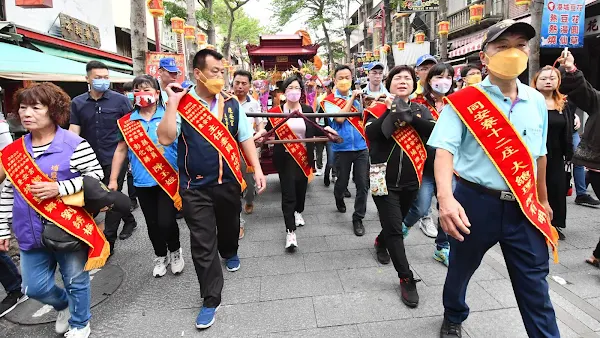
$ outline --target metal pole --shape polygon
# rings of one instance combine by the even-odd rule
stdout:
[[[328,117],[347,117],[362,116],[362,113],[358,112],[353,112],[343,113],[303,113],[302,115],[309,118]],[[266,117],[285,118],[291,115],[296,118],[301,118],[303,117],[296,114],[276,113],[246,113],[247,117]]]
[[[160,32],[158,17],[154,17],[154,28],[155,38],[156,52],[161,52]]]

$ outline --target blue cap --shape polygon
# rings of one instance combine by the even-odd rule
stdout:
[[[416,67],[418,67],[423,63],[427,61],[432,61],[437,64],[437,59],[433,56],[429,54],[426,54],[419,57],[416,62]]]
[[[370,64],[369,71],[370,71],[376,68],[380,68],[382,70],[386,69],[385,68],[383,64],[384,63],[378,62],[373,62]]]
[[[180,71],[176,64],[175,59],[171,57],[168,57],[160,59],[159,68],[163,68],[167,70],[168,72],[175,73]]]
[[[188,89],[186,88],[193,86],[193,83],[191,81],[187,80],[185,80],[181,85],[184,89]]]

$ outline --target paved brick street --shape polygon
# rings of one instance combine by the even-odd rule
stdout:
[[[214,327],[202,332],[195,330],[194,321],[201,303],[196,275],[190,258],[188,229],[180,220],[186,265],[183,275],[175,276],[170,273],[159,279],[152,278],[153,254],[140,209],[134,211],[140,227],[129,240],[117,242],[116,255],[109,262],[120,266],[125,272],[125,279],[117,291],[92,310],[92,337],[334,337],[437,337],[442,318],[442,291],[446,268],[432,258],[434,240],[424,236],[418,228],[413,228],[406,242],[408,258],[417,277],[423,280],[417,285],[421,301],[417,309],[409,309],[400,300],[398,279],[392,265],[382,266],[375,259],[373,240],[380,227],[375,207],[370,197],[365,223],[367,234],[363,238],[354,236],[351,223],[352,200],[347,200],[348,212],[342,215],[336,211],[332,195],[333,187],[325,188],[319,176],[309,187],[305,217],[307,225],[297,231],[299,250],[292,254],[284,252],[285,229],[280,209],[280,192],[277,177],[270,175],[268,191],[257,199],[254,215],[246,215],[246,236],[240,243],[241,269],[233,274],[223,269],[226,278],[222,304]],[[600,210],[576,206],[570,197],[568,204],[567,240],[560,243],[560,265],[551,264],[549,280],[552,298],[563,337],[600,337],[600,271],[584,263],[600,235]],[[465,337],[526,337],[500,249],[497,245],[488,253],[469,286],[467,300],[472,312],[464,325]],[[26,326],[14,324],[2,319],[0,323],[0,337],[54,337],[53,324]],[[565,286],[555,281],[556,276],[565,280]]]

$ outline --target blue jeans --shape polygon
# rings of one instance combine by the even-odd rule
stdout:
[[[576,196],[581,196],[587,194],[587,187],[585,174],[585,170],[583,166],[573,165],[573,177],[575,185],[576,192]],[[573,144],[574,150],[576,149],[581,140],[579,134],[575,131],[573,134]]]
[[[546,278],[549,272],[549,253],[544,236],[529,222],[520,209],[518,203],[502,201],[498,197],[479,192],[459,181],[453,195],[462,206],[471,223],[470,234],[465,236],[463,243],[451,238],[451,253],[449,257],[449,265],[443,293],[444,316],[452,323],[462,323],[467,317],[470,311],[465,299],[469,281],[479,266],[486,252],[497,243],[500,244],[524,325],[529,337],[560,337],[555,314],[549,295],[549,287]]]
[[[418,192],[417,196],[404,220],[404,225],[407,227],[411,227],[420,219],[425,216],[429,214],[430,207],[432,202],[432,199],[436,191],[435,180],[433,176],[423,175],[421,185]]]
[[[83,270],[87,260],[87,249],[75,252],[54,252],[44,249],[35,249],[33,250],[21,251],[21,268],[23,279],[23,289],[25,294],[41,303],[53,306],[55,310],[60,311],[68,307],[71,314],[69,321],[70,326],[74,328],[82,328],[86,326],[91,317],[90,307],[91,299],[91,292],[89,272]],[[66,290],[55,285],[55,274],[57,262]]]
[[[22,280],[17,268],[11,259],[9,255],[5,252],[0,252],[0,282],[3,286],[7,294],[8,293],[20,290]]]

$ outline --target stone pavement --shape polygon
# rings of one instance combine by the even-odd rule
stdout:
[[[382,266],[375,259],[373,241],[380,228],[375,207],[370,197],[365,223],[367,234],[361,238],[353,235],[351,223],[352,200],[347,200],[348,212],[340,215],[336,210],[332,194],[333,187],[325,188],[319,176],[310,184],[304,216],[307,225],[297,231],[299,249],[294,253],[284,252],[285,230],[280,208],[280,191],[277,176],[270,175],[268,190],[257,199],[254,214],[246,216],[246,236],[240,243],[241,269],[233,274],[223,269],[226,278],[222,304],[213,327],[202,332],[195,329],[194,321],[201,303],[196,275],[190,258],[188,229],[180,220],[181,237],[187,266],[181,276],[169,274],[159,280],[151,276],[153,254],[140,209],[134,211],[140,227],[129,240],[118,242],[115,255],[109,263],[119,265],[125,272],[125,278],[119,289],[106,300],[92,309],[92,337],[392,337],[396,336],[437,337],[443,314],[442,291],[446,268],[432,259],[434,240],[424,236],[418,228],[412,229],[406,242],[408,258],[417,277],[423,279],[418,285],[420,300],[419,308],[409,309],[400,300],[398,278],[392,265]],[[600,209],[578,207],[569,197],[567,239],[560,243],[560,265],[551,264],[549,280],[552,298],[563,337],[600,337],[600,271],[584,263],[600,235]],[[464,324],[465,337],[526,337],[500,249],[497,245],[487,254],[469,286],[467,299],[472,314]],[[2,319],[0,323],[0,337],[55,337],[52,324],[27,326],[14,324]]]

